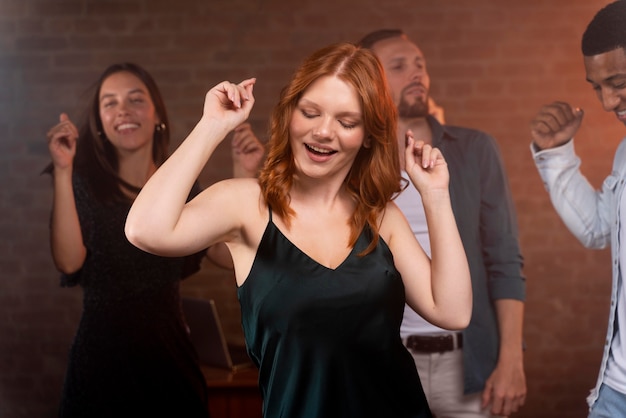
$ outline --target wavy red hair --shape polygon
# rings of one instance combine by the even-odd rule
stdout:
[[[278,104],[274,108],[270,122],[270,136],[268,144],[268,156],[259,177],[263,196],[271,210],[287,222],[294,212],[289,205],[289,195],[295,171],[294,159],[289,140],[289,126],[294,111],[302,95],[313,82],[322,77],[335,76],[353,87],[359,98],[363,117],[364,133],[368,146],[360,149],[344,182],[346,189],[356,202],[356,207],[350,222],[351,233],[350,246],[354,245],[366,223],[372,231],[372,241],[362,255],[371,252],[378,242],[379,236],[378,219],[388,203],[401,189],[401,181],[396,134],[397,117],[395,105],[390,95],[381,64],[371,51],[349,43],[339,43],[320,49],[308,57],[296,71],[288,85],[282,90]]]

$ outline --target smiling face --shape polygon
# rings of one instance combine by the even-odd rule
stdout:
[[[619,120],[626,125],[626,51],[622,48],[617,48],[605,53],[584,57],[584,62],[586,70],[587,80],[591,84],[603,106],[604,110],[610,112],[614,112]]]
[[[361,104],[353,87],[335,76],[326,76],[318,79],[309,86],[298,102],[292,114],[289,129],[290,143],[297,172],[304,177],[319,178],[326,176],[339,176],[343,182],[364,142],[364,131]]]
[[[153,141],[155,127],[159,122],[154,105],[146,85],[137,77],[129,72],[124,71],[113,74],[106,78],[102,84],[99,95],[99,107],[100,117],[105,135],[116,148],[118,155],[122,155],[135,152],[141,149],[151,150]]]
[[[425,59],[420,49],[412,42],[403,36],[397,36],[376,42],[372,47],[373,52],[377,55],[383,67],[400,118],[426,117],[428,113],[428,103],[430,80],[426,67]]]

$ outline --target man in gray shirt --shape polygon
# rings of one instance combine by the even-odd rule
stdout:
[[[415,138],[428,142],[441,150],[448,164],[452,205],[470,266],[473,289],[473,312],[470,324],[462,333],[451,332],[432,326],[406,306],[401,331],[402,337],[413,356],[431,409],[435,416],[456,417],[487,417],[514,413],[525,403],[526,385],[523,362],[522,335],[525,288],[515,213],[504,168],[494,139],[483,132],[465,128],[443,125],[429,114],[429,78],[424,57],[419,48],[400,30],[381,30],[369,34],[360,41],[361,46],[372,49],[383,65],[391,91],[398,108],[398,140],[403,154],[406,130],[411,129]],[[408,188],[398,199],[397,203],[413,227],[418,240],[428,250],[428,235],[423,213],[419,212],[419,193]]]

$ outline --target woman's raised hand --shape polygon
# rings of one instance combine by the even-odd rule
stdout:
[[[247,119],[254,104],[253,87],[257,78],[249,78],[237,84],[227,81],[222,82],[214,87],[206,94],[203,113],[203,119],[217,119],[226,124],[227,131],[230,131],[238,126]]]
[[[418,141],[413,137],[413,133],[409,130],[406,134],[405,163],[405,168],[411,180],[420,193],[439,189],[448,192],[449,174],[446,162],[440,150],[431,146],[423,141]]]
[[[78,137],[78,131],[76,127],[65,113],[61,113],[58,124],[52,127],[47,133],[48,147],[55,169],[64,169],[71,166],[76,152],[76,144]]]

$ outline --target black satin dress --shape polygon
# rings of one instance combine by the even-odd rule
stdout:
[[[70,352],[60,409],[60,417],[202,417],[208,417],[207,391],[205,382],[181,312],[179,285],[181,278],[199,268],[200,254],[185,259],[158,257],[139,250],[126,240],[124,226],[130,203],[104,205],[93,198],[86,185],[78,176],[74,178],[75,197],[84,241],[88,254],[82,269],[72,276],[62,276],[62,286],[80,285],[84,290],[83,313]]]
[[[399,331],[405,302],[404,287],[400,276],[394,266],[391,252],[381,239],[373,252],[364,257],[357,256],[370,242],[369,228],[362,232],[355,247],[345,261],[335,269],[330,269],[316,262],[291,243],[272,222],[270,213],[270,221],[265,231],[249,276],[238,290],[245,336],[251,357],[259,368],[259,382],[263,398],[265,418],[344,418],[355,417],[404,418],[431,417],[413,359],[401,342]]]

